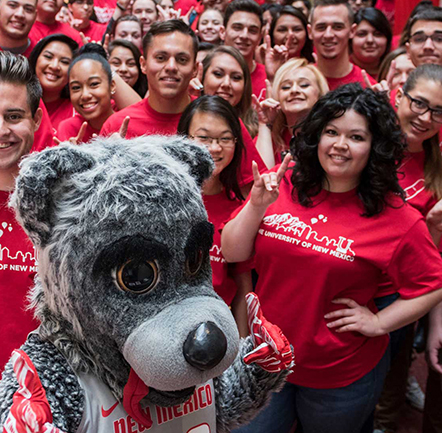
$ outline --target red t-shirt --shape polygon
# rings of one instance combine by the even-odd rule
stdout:
[[[280,184],[280,193],[276,202],[269,206],[261,223],[255,241],[255,265],[259,278],[256,289],[264,314],[269,321],[278,325],[294,347],[296,355],[296,366],[287,380],[298,385],[322,389],[344,387],[361,378],[375,367],[383,355],[388,345],[388,336],[368,337],[352,332],[338,333],[326,326],[325,314],[344,307],[331,301],[339,297],[354,299],[359,304],[376,311],[373,300],[383,271],[395,282],[403,299],[410,299],[442,287],[442,260],[432,241],[422,216],[410,206],[401,204],[399,198],[393,197],[395,208],[389,206],[379,215],[370,218],[362,217],[363,208],[355,190],[344,193],[330,193],[323,191],[315,198],[313,207],[303,207],[292,200],[291,171]]]
[[[208,215],[208,219],[214,226],[214,233],[213,244],[210,253],[210,260],[212,271],[212,277],[214,289],[223,299],[227,305],[230,305],[237,291],[237,286],[231,276],[235,273],[240,273],[251,269],[251,266],[243,267],[246,262],[239,264],[242,266],[236,266],[235,264],[226,262],[222,254],[221,247],[221,234],[219,230],[222,224],[231,214],[234,210],[241,206],[241,202],[237,200],[229,200],[224,192],[214,195],[203,195],[204,204]]]
[[[76,137],[77,136],[82,125],[86,121],[78,112],[75,116],[65,120],[60,123],[57,135],[57,138],[61,141],[65,141],[72,137]],[[82,143],[86,143],[92,139],[93,134],[99,135],[101,131],[94,128],[88,123],[86,129],[85,133],[81,142]]]
[[[7,207],[9,192],[0,191],[0,312],[0,371],[2,371],[13,350],[20,347],[25,341],[28,333],[37,328],[39,323],[33,318],[33,313],[26,310],[27,304],[26,297],[28,289],[32,287],[37,268],[36,255],[33,245],[21,227],[16,221],[13,211]]]
[[[104,34],[107,27],[107,24],[103,24],[94,22],[95,21],[90,21],[89,26],[79,31],[81,31],[88,39],[89,37],[89,42],[94,42],[92,41],[101,42],[102,39]]]
[[[354,64],[353,63],[353,68],[351,72],[345,76],[338,78],[330,78],[326,77],[329,87],[330,91],[334,90],[339,87],[349,83],[358,82],[365,88],[365,84],[361,68]],[[377,83],[369,74],[368,78],[371,84],[373,85]]]
[[[94,10],[97,17],[99,23],[108,23],[112,16],[116,7],[117,0],[94,0]]]
[[[259,101],[263,101],[266,97],[266,85],[265,81],[267,77],[264,64],[256,63],[255,69],[251,75],[252,89],[252,93],[257,97]]]
[[[40,100],[39,108],[43,109],[42,110],[42,119],[38,130],[35,132],[33,145],[31,151],[33,152],[42,150],[46,148],[54,145],[53,139],[54,135],[54,130],[47,110],[42,100]]]
[[[83,45],[79,32],[72,28],[69,24],[60,22],[56,22],[50,25],[35,21],[34,25],[33,25],[29,34],[29,37],[34,44],[38,43],[41,39],[49,35],[59,33],[64,34],[69,37],[70,37],[80,45]]]
[[[407,203],[419,211],[422,216],[425,217],[437,201],[436,197],[429,191],[425,187],[424,171],[425,151],[413,153],[407,153],[398,171],[398,178],[400,186],[405,190]],[[395,293],[396,290],[390,279],[384,275],[379,287],[379,290],[376,297],[383,297]]]
[[[144,135],[160,134],[163,135],[172,135],[176,134],[180,118],[182,113],[172,114],[166,114],[158,112],[150,106],[147,98],[114,114],[106,121],[101,130],[100,135],[106,136],[119,131],[122,122],[126,116],[130,116],[130,119],[126,138],[132,138]],[[247,130],[240,120],[245,150],[245,152],[241,162],[239,183],[241,187],[253,181],[252,162],[254,159],[258,164],[258,168],[262,171],[267,169],[255,146]]]
[[[57,131],[61,122],[72,117],[76,114],[71,102],[69,98],[64,98],[56,101],[45,104],[54,130],[54,134],[57,135]]]

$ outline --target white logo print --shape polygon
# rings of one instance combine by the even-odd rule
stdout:
[[[268,216],[263,219],[263,225],[280,230],[295,236],[289,236],[263,230],[259,230],[259,234],[286,242],[298,245],[304,248],[308,248],[322,253],[331,255],[344,260],[352,262],[356,254],[351,248],[354,240],[341,236],[337,239],[326,236],[320,236],[317,231],[313,229],[310,225],[293,216],[289,213],[283,214],[276,214]],[[312,218],[310,223],[316,224],[321,220],[324,224],[328,218],[321,214],[316,218]]]

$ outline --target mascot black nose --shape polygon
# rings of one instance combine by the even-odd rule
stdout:
[[[220,363],[226,352],[227,348],[227,340],[223,332],[212,322],[206,322],[200,324],[194,331],[190,332],[183,346],[183,353],[187,362],[194,367],[202,371],[211,369]]]

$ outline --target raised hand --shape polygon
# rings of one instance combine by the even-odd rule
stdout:
[[[189,84],[189,88],[188,91],[190,95],[197,97],[199,97],[204,87],[202,83],[203,70],[203,66],[201,62],[199,62],[197,68],[197,73],[196,77],[191,80]]]
[[[88,124],[87,122],[83,122],[82,126],[81,126],[77,136],[69,138],[67,141],[72,144],[79,144],[83,142],[83,140],[86,130]],[[54,142],[58,145],[59,144],[62,142],[56,137],[53,137]]]
[[[275,45],[272,49],[270,35],[265,35],[265,65],[267,77],[270,81],[273,81],[275,75],[280,66],[287,61],[289,52],[288,47],[293,41],[293,35],[290,35],[287,40],[285,45]]]
[[[250,293],[246,295],[249,330],[254,344],[254,349],[244,357],[244,362],[247,364],[255,363],[268,372],[275,373],[294,367],[294,355],[290,344],[278,326],[271,323],[266,320],[262,313],[258,297],[255,293]]]
[[[260,175],[257,164],[254,160],[252,166],[254,181],[251,191],[250,204],[255,207],[266,208],[271,204],[276,201],[279,195],[279,185],[285,174],[292,158],[290,154],[287,154],[277,172],[273,172],[261,174]]]
[[[371,83],[368,76],[367,72],[363,69],[361,71],[364,81],[365,86],[370,89],[376,92],[385,92],[389,95],[390,90],[391,90],[387,81],[388,80],[382,80],[381,82],[374,84]]]
[[[260,103],[256,96],[252,94],[252,103],[254,108],[258,115],[259,124],[272,125],[277,115],[280,110],[280,105],[279,101],[272,99],[272,87],[270,81],[266,79],[266,99]]]
[[[366,336],[371,337],[382,335],[381,329],[378,316],[370,311],[367,307],[359,305],[358,303],[351,299],[345,298],[339,298],[332,301],[334,304],[345,304],[348,308],[337,310],[329,313],[324,316],[325,319],[338,319],[331,322],[327,323],[327,327],[334,329],[337,333],[346,332],[358,332]]]

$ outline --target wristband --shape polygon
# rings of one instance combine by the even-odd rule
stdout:
[[[121,11],[125,12],[127,8],[123,6],[117,2],[116,5]]]

